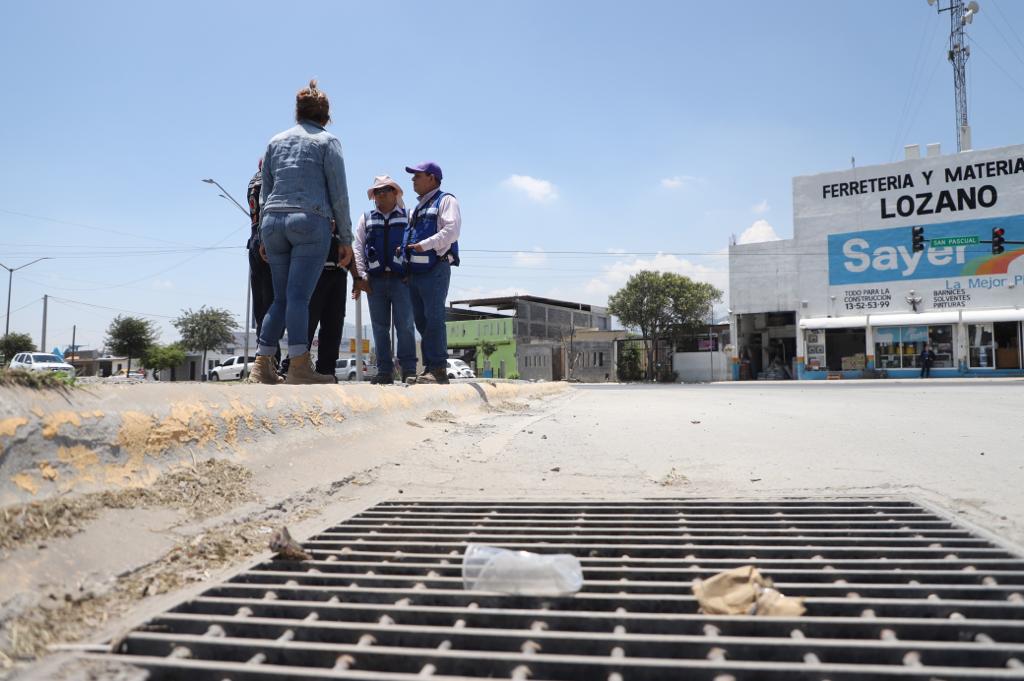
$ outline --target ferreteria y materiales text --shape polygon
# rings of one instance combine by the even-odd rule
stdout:
[[[935,170],[884,176],[822,185],[822,199],[832,199],[903,190],[923,189],[924,191],[906,193],[895,198],[885,197],[880,199],[881,219],[929,215],[994,207],[998,201],[998,192],[995,186],[988,184],[972,184],[966,187],[946,188],[937,191],[930,189],[934,180],[937,184],[941,179],[948,185],[1024,173],[1024,157],[1012,158],[943,168],[941,176],[935,177]]]

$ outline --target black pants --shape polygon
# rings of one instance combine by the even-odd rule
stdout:
[[[347,295],[347,274],[345,270],[334,268],[323,270],[311,298],[309,306],[310,316],[308,331],[310,343],[314,332],[319,324],[316,370],[320,374],[334,375],[336,363],[338,358],[346,311]]]
[[[924,364],[921,368],[921,375],[920,373],[921,378],[926,378],[930,377],[931,364]]]
[[[268,263],[264,262],[256,249],[250,248],[248,252],[249,258],[251,291],[252,299],[252,313],[255,320],[257,335],[258,339],[264,318],[274,299],[271,271]],[[281,359],[279,346],[275,356],[279,363]],[[249,331],[251,321],[247,319],[245,331]]]

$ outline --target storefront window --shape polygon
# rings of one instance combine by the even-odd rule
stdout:
[[[934,367],[952,367],[952,325],[937,326],[881,327],[874,329],[876,367],[882,369],[919,368],[919,357],[926,343],[930,345],[937,356]]]
[[[952,325],[929,326],[929,344],[932,350],[935,354],[935,359],[933,367],[954,367],[953,359],[954,355],[952,329]]]
[[[993,326],[990,322],[981,324],[972,324],[968,326],[970,367],[975,368],[992,368],[994,355],[993,348]]]
[[[901,368],[900,339],[900,327],[883,327],[874,329],[876,368],[885,369]]]
[[[902,350],[903,368],[919,368],[918,358],[928,340],[928,327],[924,326],[915,326],[911,327],[902,327]]]
[[[806,337],[806,370],[811,371],[826,370],[826,356],[825,331],[812,330],[807,332]]]

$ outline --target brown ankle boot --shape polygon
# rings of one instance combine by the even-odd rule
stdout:
[[[286,384],[292,385],[315,384],[332,384],[336,382],[335,376],[316,373],[311,363],[310,354],[308,352],[290,359],[287,374]]]
[[[275,369],[272,356],[267,355],[265,356],[257,356],[249,375],[248,382],[275,385],[282,383],[283,379],[278,375]]]

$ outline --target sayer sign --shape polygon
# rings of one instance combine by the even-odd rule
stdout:
[[[989,243],[941,246],[926,245],[924,251],[914,252],[912,248],[911,226],[828,235],[829,285],[838,285],[979,275],[1005,274],[1011,262],[1024,255],[1024,250],[1008,250],[1003,256],[993,256]],[[950,237],[975,236],[980,241],[991,240],[991,230],[996,227],[1004,227],[1007,241],[1024,241],[1024,215],[993,218],[925,225],[925,241]]]

